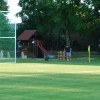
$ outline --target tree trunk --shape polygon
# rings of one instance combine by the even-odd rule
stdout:
[[[70,46],[70,43],[68,31],[66,28],[66,45]]]

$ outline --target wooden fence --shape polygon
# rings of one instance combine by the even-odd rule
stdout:
[[[58,60],[66,60],[65,51],[61,51],[59,52],[58,53]]]

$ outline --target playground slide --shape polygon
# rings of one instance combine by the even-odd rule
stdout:
[[[48,52],[39,41],[38,43],[37,41],[36,45],[41,49],[44,54],[48,54]]]

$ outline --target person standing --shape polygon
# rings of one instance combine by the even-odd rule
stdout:
[[[22,48],[22,44],[21,41],[18,41],[18,49],[20,52]]]
[[[18,49],[17,54],[18,58],[21,57],[21,53],[22,45],[21,41],[16,42],[18,43],[17,46],[18,48],[17,51]]]
[[[65,50],[66,59],[67,61],[71,60],[71,52],[72,48],[71,50],[70,46],[67,45],[67,47],[66,45],[64,50]]]

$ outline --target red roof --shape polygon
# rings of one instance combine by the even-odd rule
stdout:
[[[26,30],[20,35],[19,36],[17,39],[18,40],[29,40],[36,32],[36,30]]]

